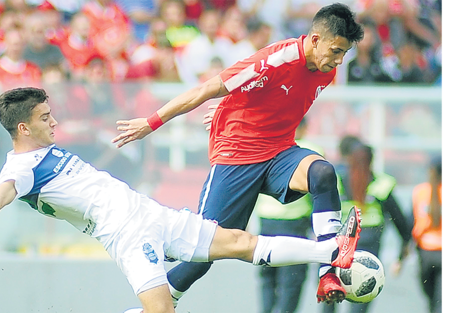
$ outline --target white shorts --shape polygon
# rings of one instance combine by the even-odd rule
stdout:
[[[128,280],[136,294],[168,283],[166,272],[164,265],[165,256],[183,261],[207,262],[209,258],[209,249],[216,231],[217,223],[213,221],[203,219],[201,215],[197,215],[186,209],[179,211],[165,207],[146,197],[141,197],[142,202],[139,209],[132,217],[131,221],[127,223],[110,245],[107,250],[110,255],[115,261]]]

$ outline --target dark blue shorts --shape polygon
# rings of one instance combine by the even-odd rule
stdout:
[[[213,165],[200,196],[199,211],[205,218],[215,220],[223,227],[230,228],[245,229],[251,215],[259,193],[270,195],[277,199],[282,203],[289,203],[300,198],[304,194],[289,189],[289,182],[298,165],[306,156],[314,154],[319,155],[317,152],[297,146],[293,146],[265,162],[243,165]]]

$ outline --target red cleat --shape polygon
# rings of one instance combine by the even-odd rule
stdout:
[[[328,273],[320,278],[320,280],[317,292],[317,303],[324,302],[330,304],[334,302],[340,303],[345,299],[346,291],[341,285],[339,278],[333,273]]]
[[[360,236],[361,229],[360,224],[360,210],[355,206],[351,208],[351,209],[346,220],[339,231],[336,236],[336,241],[338,245],[338,253],[336,257],[331,264],[334,267],[346,268],[350,268],[354,257],[354,253],[356,249],[358,240],[359,240]]]

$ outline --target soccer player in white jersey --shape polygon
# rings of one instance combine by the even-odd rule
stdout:
[[[113,177],[106,172],[97,170],[74,154],[56,146],[54,140],[57,122],[52,115],[46,91],[35,88],[19,88],[7,91],[0,96],[0,122],[11,136],[14,149],[7,154],[7,160],[0,173],[0,209],[17,199],[27,202],[32,208],[45,215],[68,221],[80,231],[97,239],[104,247],[124,274],[143,305],[143,313],[175,312],[163,263],[167,257],[184,261],[207,262],[224,258],[235,258],[258,265],[281,266],[314,262],[320,262],[347,268],[351,266],[352,258],[361,230],[355,209],[351,209],[350,216],[337,237],[321,242],[298,238],[253,236],[241,230],[222,228],[212,221],[203,219],[201,215],[194,214],[186,209],[179,211],[164,207],[154,200],[133,190],[125,183]]]

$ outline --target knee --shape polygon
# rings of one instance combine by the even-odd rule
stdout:
[[[191,264],[191,270],[197,277],[201,277],[207,273],[211,267],[213,263],[214,262],[211,261],[207,262],[196,262],[182,263],[185,264]]]
[[[325,160],[318,160],[311,163],[308,172],[308,180],[309,192],[313,194],[317,194],[325,192],[337,188],[337,179],[335,170],[332,164]]]

